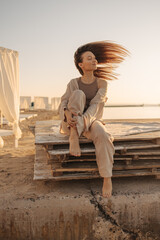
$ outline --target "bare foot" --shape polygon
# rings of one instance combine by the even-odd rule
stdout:
[[[102,192],[102,196],[106,198],[110,198],[112,194],[112,184],[111,177],[107,177],[109,178],[104,178]]]
[[[69,151],[70,149],[70,154],[74,156],[81,156],[81,152],[79,142],[79,137],[76,129],[75,129],[71,127],[70,137],[69,138],[70,147]]]

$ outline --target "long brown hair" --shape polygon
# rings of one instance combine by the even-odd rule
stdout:
[[[119,44],[108,41],[96,41],[98,42],[94,42],[88,43],[79,47],[74,54],[74,60],[75,64],[81,75],[83,75],[83,70],[79,67],[78,63],[82,62],[82,54],[87,51],[91,51],[95,56],[98,62],[97,67],[97,68],[94,72],[94,76],[101,78],[105,80],[110,80],[117,79],[118,74],[113,71],[118,67],[118,64],[122,62],[127,55],[129,55],[129,51]]]

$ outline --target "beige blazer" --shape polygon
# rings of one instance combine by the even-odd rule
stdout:
[[[83,131],[88,131],[89,129],[89,128],[93,122],[93,121],[97,120],[101,120],[102,122],[103,110],[105,103],[107,100],[107,88],[108,84],[107,83],[106,88],[99,88],[95,96],[90,102],[90,104],[87,110],[84,112],[83,117],[84,115],[86,124],[86,129]],[[66,92],[64,94],[61,98],[61,101],[58,110],[58,112],[62,121],[65,119],[64,110],[67,106],[69,98],[70,97],[72,92],[75,90],[79,89],[78,83],[78,79],[80,78],[73,78],[75,79],[71,79],[67,86]],[[103,78],[102,80],[104,81]],[[61,128],[60,131],[61,133]]]

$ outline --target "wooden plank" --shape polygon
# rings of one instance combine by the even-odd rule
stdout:
[[[112,176],[113,178],[118,177],[126,177],[143,176],[160,176],[160,172],[156,174],[146,170],[138,170],[135,171],[131,170],[133,171],[113,171],[113,176]],[[68,174],[61,176],[52,178],[57,181],[70,180],[89,179],[98,178],[103,178],[98,174],[96,175],[88,173],[84,173],[80,175],[78,174],[80,173]]]
[[[151,150],[147,148],[143,149],[140,150],[146,150],[142,152],[138,151],[141,149],[139,148],[140,149],[135,149],[131,146],[127,148],[129,149],[122,147],[124,146],[117,146],[119,147],[115,147],[115,151],[119,151],[120,150],[121,155],[125,154],[129,154],[129,156],[131,152],[134,156],[134,154],[140,154],[140,155],[144,154],[142,153],[147,151],[147,155],[149,151],[150,156],[152,153],[152,155],[157,154],[155,155],[159,154],[160,156],[160,149],[151,149]],[[68,154],[70,154],[69,152],[69,148],[63,148],[65,149],[61,148],[63,149],[48,150],[48,153],[52,156]],[[85,146],[87,147],[81,147],[81,151],[82,155],[84,153],[95,153],[95,147],[93,146],[94,147],[88,146],[90,147]],[[130,150],[134,149],[136,152]],[[156,144],[155,146],[154,144],[155,148],[157,148]],[[124,150],[121,150],[122,149]]]
[[[141,133],[135,133],[131,135],[125,135],[125,133],[122,135],[113,135],[114,139],[114,141],[121,140],[121,141],[124,140],[125,142],[126,138],[128,141],[129,139],[132,140],[136,138],[137,139],[145,139],[145,140],[149,138],[150,139],[155,139],[159,138],[160,140],[160,138],[157,134],[157,137],[153,136],[151,133],[155,131],[160,131],[157,127],[157,129],[150,130],[149,128],[148,133],[147,135],[146,132],[147,128],[144,132],[146,134]],[[50,129],[48,133],[52,133],[51,132],[55,134],[59,133],[59,128],[61,121],[62,120],[49,120],[45,121],[38,121],[36,122],[36,126],[37,130],[41,131],[44,127]],[[107,129],[108,132],[108,124],[112,124],[114,128],[116,126],[111,123],[106,122],[106,125],[104,125]],[[117,124],[123,127],[123,123],[119,123]],[[61,134],[60,134],[61,136],[63,135]],[[132,125],[131,127],[133,127]]]
[[[49,173],[48,175],[48,171],[44,171],[42,172],[38,171],[38,172],[35,171],[34,175],[33,180],[42,180],[53,179],[53,176],[52,173],[53,175],[52,171],[50,175]]]
[[[114,156],[114,162],[119,161],[123,161],[125,162],[130,161],[128,162],[132,161],[136,161],[147,160],[151,161],[156,160],[160,160],[160,156],[146,156],[144,157],[140,156],[139,158],[127,157],[123,156],[125,157],[120,157],[116,156],[115,158]],[[94,157],[92,158],[74,158],[72,159],[68,158],[61,160],[57,159],[59,158],[55,159],[48,159],[47,162],[49,164],[51,164],[55,162],[61,162],[65,163],[72,162],[90,162],[95,161],[96,163],[96,158]]]
[[[51,133],[47,135],[44,133],[42,134],[41,132],[41,135],[35,134],[35,144],[51,145],[60,144],[69,144],[69,137],[67,136],[59,137],[55,135],[56,134],[49,132]],[[129,137],[123,137],[116,139],[115,137],[113,143],[118,142],[122,142],[127,140],[128,141],[142,140],[140,141],[148,140],[157,140],[157,138],[153,136],[143,137],[142,136],[136,137],[131,136],[133,137],[127,136]],[[86,138],[82,137],[80,139],[81,144],[82,143],[89,143],[93,141]]]
[[[150,161],[158,159],[156,160],[160,160],[160,156],[156,155],[158,156],[143,156],[145,157],[139,156],[139,159],[137,160],[150,160]]]
[[[57,181],[70,180],[76,180],[87,179],[91,179],[100,178],[100,175],[98,174],[95,175],[93,174],[84,173],[80,175],[79,173],[77,174],[69,174],[61,176],[55,177],[52,178]]]
[[[160,172],[157,172],[156,174],[150,171],[149,172],[146,168],[146,170],[138,170],[118,171],[113,172],[113,177],[125,177],[140,176],[152,176],[159,175],[160,173]]]
[[[47,137],[44,133],[44,135],[36,135],[35,138],[35,144],[38,145],[40,144],[41,146],[41,144],[46,145],[54,145],[69,144],[69,138],[70,137],[66,136],[60,138],[59,136],[59,139],[56,135],[55,137],[55,134],[51,134],[48,136]],[[81,143],[87,143],[92,142],[92,141],[85,138],[81,138],[80,141],[81,139]]]
[[[140,149],[144,147],[145,148],[147,148],[148,145],[148,148],[156,148],[160,147],[160,144],[157,144],[155,141],[153,144],[152,140],[140,141],[142,140],[138,140],[136,141],[128,141],[118,142],[114,142],[114,146],[116,150],[120,150],[126,148],[131,148],[136,149],[140,148]],[[45,146],[47,150],[52,150],[56,148],[58,149],[59,147],[64,148],[69,148],[69,141],[66,143],[62,143],[61,145],[57,144],[52,144],[54,145],[50,144],[52,145],[44,144],[44,146]],[[93,146],[93,142],[92,141],[88,142],[81,142],[81,138],[79,139],[80,141],[80,145],[85,144],[86,147],[91,145],[92,144]]]
[[[51,164],[55,162],[60,162],[64,163],[73,162],[90,162],[95,161],[96,163],[96,159],[93,155],[93,158],[74,158],[72,159],[68,158],[60,160],[58,158],[56,159],[49,159],[47,160],[49,165],[50,164]],[[113,161],[131,161],[134,159],[131,157],[125,157],[121,158],[123,157],[119,158],[118,157],[113,159],[115,160]]]
[[[45,180],[54,179],[52,174],[50,175],[49,176],[48,172],[44,173],[36,174],[35,172],[33,179],[34,180]]]
[[[139,150],[135,151],[128,151],[123,153],[119,153],[117,152],[116,151],[115,156],[121,155],[119,156],[125,156],[125,155],[130,156],[139,155],[137,156],[144,155],[149,155],[147,156],[151,155],[150,156],[160,155],[160,151],[159,150],[157,151],[153,150],[155,151],[149,151],[151,150],[147,151],[147,149],[144,151],[137,151]]]
[[[53,172],[77,172],[94,171],[94,172],[99,170],[98,169],[97,164],[93,162],[92,164],[90,163],[83,163],[77,162],[79,163],[69,163],[64,165],[66,166],[59,167],[61,168],[55,166],[54,163],[52,166]],[[142,169],[146,169],[146,168],[150,169],[154,169],[154,171],[158,171],[157,168],[160,169],[160,161],[158,162],[153,162],[147,161],[149,162],[131,162],[133,163],[129,165],[115,164],[114,163],[113,170],[123,170]]]
[[[137,146],[136,145],[134,146],[130,145],[132,146],[126,146],[125,148],[125,146],[121,149],[121,153],[126,153],[130,151],[128,150],[137,150],[135,151],[142,150],[146,150],[144,149],[152,151],[153,149],[153,151],[156,150],[160,150],[160,146],[158,145],[147,145],[149,146],[145,145],[141,145]],[[117,150],[119,150],[118,148]]]
[[[62,168],[58,169],[54,169],[53,171],[54,173],[59,172],[64,172],[62,173],[67,172],[98,172],[98,168]],[[124,166],[119,166],[119,167],[117,166],[113,167],[113,170],[119,171],[124,170],[133,170],[146,169],[150,169],[152,170],[152,167],[148,166],[144,167],[145,166],[136,166],[126,165]],[[157,171],[155,169],[154,167],[154,171],[151,172],[155,172],[156,173]],[[159,171],[160,169],[160,165],[158,169]]]
[[[35,144],[46,144],[50,145],[57,144],[65,144],[69,142],[69,137],[65,135],[59,133],[59,127],[60,121],[58,120],[50,120],[46,121],[42,121],[36,122],[35,137]],[[114,136],[114,143],[118,142],[138,140],[144,141],[149,140],[153,140],[157,141],[157,139],[160,139],[158,136],[158,138],[152,135],[138,136],[133,135],[125,136],[123,135],[118,137]],[[92,142],[92,141],[82,136],[81,138],[80,136],[80,142]]]
[[[62,155],[69,154],[69,149],[58,149],[54,150],[50,150],[47,152],[51,155],[55,155],[54,156],[58,155]],[[81,151],[82,155],[84,153],[95,153],[95,148],[89,148],[91,149],[85,148],[82,149],[81,147]]]
[[[142,142],[141,144],[141,142],[139,143],[133,142],[135,143],[130,142],[132,143],[129,142],[127,143],[121,143],[121,145],[119,145],[115,146],[115,149],[118,150],[122,150],[137,149],[149,149],[160,148],[160,145],[159,144],[155,144],[146,142],[147,143]]]
[[[59,169],[54,169],[53,172],[89,172],[87,171],[91,172],[95,172],[98,171],[98,168],[61,168]]]
[[[48,174],[48,170],[42,169],[38,170],[40,169],[36,169],[35,168],[34,173],[36,176],[40,176],[44,174],[47,175]],[[50,172],[52,173],[51,169]]]
[[[158,168],[160,171],[160,161],[156,161],[150,162],[152,161],[142,162],[136,161],[132,161],[131,164],[124,165],[116,164],[113,166],[114,171],[115,170],[120,170],[135,169],[144,169],[148,168],[149,169]]]

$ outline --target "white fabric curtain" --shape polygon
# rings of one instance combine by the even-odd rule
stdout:
[[[1,128],[3,125],[3,117],[1,109],[0,111],[0,122]],[[0,148],[3,148],[4,144],[4,142],[1,136],[0,137]]]
[[[2,112],[2,113],[5,117],[13,126],[13,132],[15,136],[15,145],[17,148],[18,144],[18,140],[21,136],[21,131],[19,127],[19,107],[20,103],[19,96],[19,63],[18,52],[8,49],[1,47],[0,48],[0,108]]]

